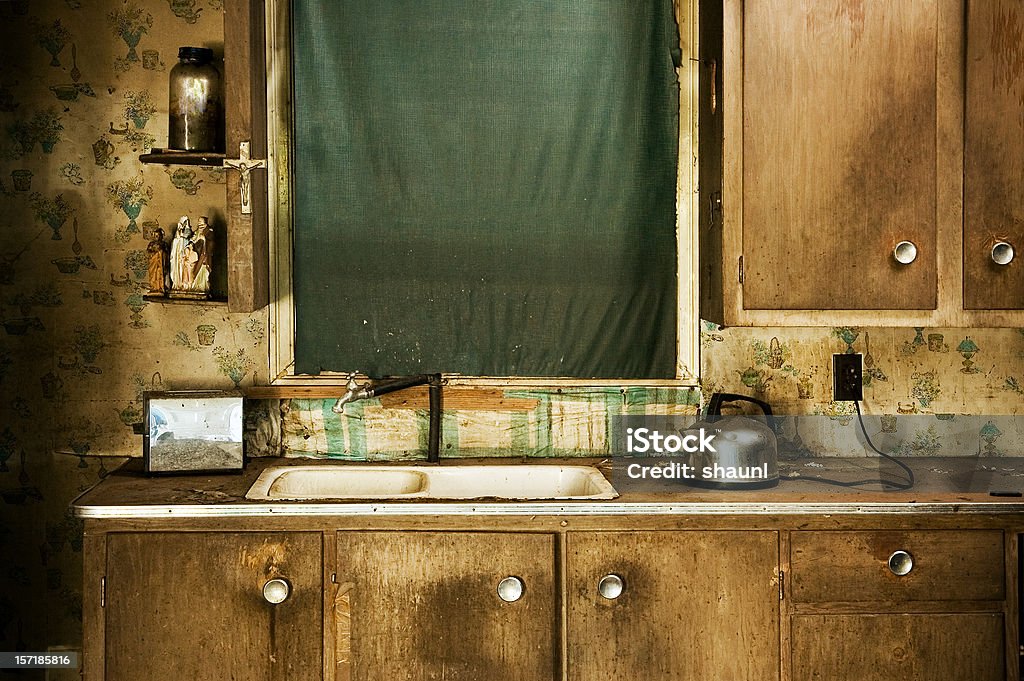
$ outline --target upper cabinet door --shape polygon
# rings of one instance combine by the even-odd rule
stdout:
[[[964,122],[964,0],[916,0],[912,2],[864,2],[860,0],[725,0],[700,6],[702,86],[700,116],[702,317],[729,325],[767,326],[906,325],[957,325],[967,320],[962,307],[963,134]]]
[[[106,681],[219,681],[225,679],[288,679],[292,681],[322,680],[322,566],[320,533],[225,533],[163,532],[110,534],[107,543],[105,634]]]
[[[963,261],[964,273],[964,307],[970,310],[1024,309],[1024,265],[1021,260],[1024,247],[1024,45],[1024,3],[1020,0],[972,0],[968,3],[965,150],[965,204]]]
[[[939,24],[938,1],[865,3],[858,0],[746,0],[742,12],[742,253],[744,257],[743,306],[748,309],[789,310],[934,309],[937,303],[936,254],[937,177],[937,84]],[[894,258],[895,246],[905,240],[917,247],[914,261],[903,265]]]
[[[431,532],[344,532],[337,535],[337,590],[333,598],[333,646],[337,680],[370,681],[389,679],[443,679],[447,681],[554,681],[558,670],[557,605],[559,601],[555,577],[555,535],[536,534]]]
[[[779,632],[778,533],[771,531],[669,531],[661,532],[573,532],[568,534],[566,566],[568,652],[567,669],[570,681],[644,680],[649,681],[766,681],[779,678]]]

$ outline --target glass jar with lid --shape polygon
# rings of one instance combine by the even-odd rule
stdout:
[[[223,134],[223,94],[220,74],[213,62],[213,50],[201,47],[180,47],[178,53],[179,63],[170,70],[168,148],[175,150],[209,152],[220,152],[224,151]]]

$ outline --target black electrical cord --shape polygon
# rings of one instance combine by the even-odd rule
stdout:
[[[892,456],[881,451],[872,442],[867,432],[862,416],[858,401],[854,401],[856,411],[861,430],[868,445],[877,455],[896,464],[906,472],[907,481],[887,480],[879,476],[879,478],[845,482],[821,477],[807,477],[787,478],[787,480],[829,483],[845,487],[857,487],[869,484],[878,484],[884,487],[888,487],[893,491],[903,491],[911,489],[915,483],[915,477],[913,471],[905,464]]]
[[[915,477],[911,468],[901,461],[890,455],[883,452],[876,447],[871,440],[866,430],[861,413],[858,400],[854,402],[861,429],[866,441],[872,450],[881,457],[894,463],[900,467],[906,474],[907,478],[906,482],[880,481],[897,489],[904,490],[910,489],[915,483]]]

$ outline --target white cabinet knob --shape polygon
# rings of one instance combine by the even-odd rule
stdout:
[[[497,587],[497,591],[499,598],[506,602],[514,602],[519,600],[522,596],[525,589],[523,581],[517,577],[510,576],[505,578],[500,581]]]
[[[613,600],[617,598],[624,592],[625,586],[623,578],[615,574],[608,574],[601,578],[598,585],[598,590],[601,596],[609,600]]]
[[[904,576],[911,572],[914,563],[912,555],[908,552],[903,550],[897,550],[888,558],[888,566],[891,572],[898,576]]]
[[[893,254],[896,261],[901,264],[906,265],[915,261],[918,254],[918,250],[915,244],[910,241],[900,241],[894,249]]]
[[[1001,266],[1009,264],[1015,257],[1015,249],[1009,242],[1000,241],[993,246],[991,253],[991,257],[994,263]]]
[[[279,578],[275,578],[266,582],[263,588],[263,596],[268,603],[275,605],[282,603],[289,597],[291,589],[290,585],[286,580]]]

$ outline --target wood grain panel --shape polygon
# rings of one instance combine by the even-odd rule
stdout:
[[[1003,601],[1005,592],[1003,532],[998,531],[881,531],[835,532],[803,531],[791,533],[792,598],[800,602],[933,601],[970,600]],[[888,558],[897,550],[907,551],[913,556],[913,568],[908,575],[896,576],[888,567]]]
[[[722,2],[702,3],[699,10],[700,38],[699,42],[700,60],[698,87],[699,91],[698,108],[698,169],[699,179],[698,218],[700,294],[700,318],[722,323],[725,319],[724,276],[734,274],[723,270],[724,244],[722,200],[723,196],[723,144],[724,134],[723,41],[724,31]]]
[[[647,681],[766,681],[779,678],[779,631],[778,536],[776,532],[569,532],[567,546],[568,678],[577,681],[640,679]],[[596,591],[600,578],[613,573],[625,579],[625,592],[615,600],[605,599]]]
[[[964,305],[966,309],[1024,309],[1024,150],[1024,0],[971,0],[968,4],[965,146],[965,202],[963,259],[964,277]],[[999,266],[991,258],[992,247],[1001,240],[1014,245],[1017,255],[1009,265]]]
[[[321,533],[148,533],[108,535],[105,623],[106,681],[220,681],[227,679],[310,681],[322,679],[322,586]],[[293,591],[285,602],[272,607],[261,594],[264,582],[278,576],[289,581]]]
[[[456,386],[446,386],[443,390],[444,408],[452,410],[469,410],[526,412],[537,408],[540,400],[535,398],[508,397],[506,389]],[[245,390],[246,397],[252,399],[337,399],[344,391],[344,386],[339,385],[281,386],[253,386]],[[378,398],[383,408],[425,409],[429,407],[428,387],[418,386],[383,395]]]
[[[1005,626],[1005,652],[1007,660],[1007,681],[1020,681],[1021,676],[1020,633],[1020,618],[1019,614],[1021,589],[1020,582],[1020,564],[1019,545],[1020,535],[1011,532],[1005,534],[1006,544],[1005,552],[1006,562],[1007,598],[1004,604]]]
[[[744,261],[743,302],[746,309],[934,309],[937,304],[937,101],[938,7],[938,0],[909,3],[865,3],[858,0],[747,0],[743,17],[742,250]],[[919,254],[916,262],[902,267],[892,258],[893,247],[902,239],[916,243]]]
[[[504,389],[445,387],[443,397],[445,409],[460,410],[527,412],[537,408],[540,399],[508,397]],[[425,409],[429,408],[429,395],[427,386],[419,386],[379,396],[381,406],[386,408]]]
[[[104,631],[103,582],[106,572],[106,535],[95,530],[93,526],[87,526],[84,531],[83,542],[83,558],[82,613],[83,641],[82,676],[84,681],[103,681],[105,665],[104,658]]]
[[[937,614],[933,615],[802,615],[793,617],[793,681],[887,681],[912,679],[922,681],[1000,681],[1005,680],[1002,614]]]
[[[449,681],[552,681],[558,668],[557,599],[554,534],[397,532],[351,532],[338,534],[337,577],[348,613],[348,624],[337,628],[336,650],[349,649],[348,660],[338,659],[338,677],[362,681],[390,679],[433,679]],[[497,596],[498,582],[509,575],[521,578],[526,590],[520,601],[506,603]],[[344,613],[338,612],[337,618],[344,623]]]
[[[224,4],[226,151],[228,158],[238,158],[239,144],[244,141],[251,141],[251,159],[267,159],[266,79],[265,56],[265,21],[263,0],[233,0]],[[226,172],[227,213],[228,307],[231,312],[251,312],[267,305],[269,298],[269,257],[267,169],[251,171],[253,212],[250,216],[241,214],[239,173],[231,169]]]

